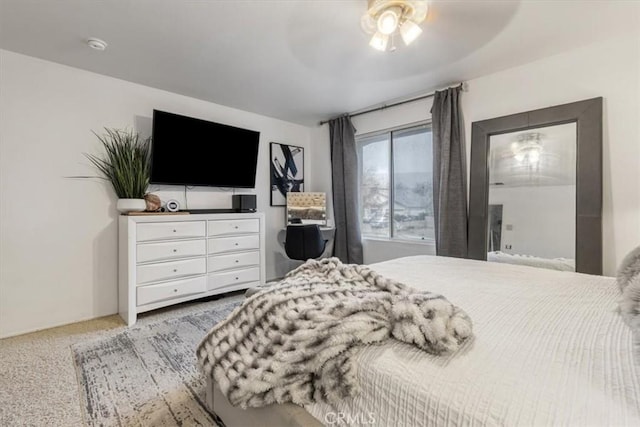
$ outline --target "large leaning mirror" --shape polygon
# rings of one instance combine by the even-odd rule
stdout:
[[[574,271],[593,274],[602,274],[601,212],[602,208],[602,98],[588,100],[472,123],[469,240],[469,257],[494,262],[519,264],[564,271]]]

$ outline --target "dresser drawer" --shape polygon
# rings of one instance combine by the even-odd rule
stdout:
[[[260,254],[258,250],[253,252],[244,252],[225,255],[213,256],[208,258],[208,271],[211,272],[248,267],[259,265],[260,259]]]
[[[209,236],[220,236],[237,234],[258,233],[259,231],[259,219],[242,219],[240,220],[212,220],[208,221],[208,232]]]
[[[183,222],[168,222],[137,224],[137,242],[159,240],[192,238],[201,237],[205,237],[205,221],[185,221]]]
[[[212,290],[238,284],[260,281],[260,270],[258,266],[254,268],[225,272],[213,273],[208,275],[208,290]]]
[[[200,277],[175,281],[153,285],[141,286],[137,288],[137,306],[143,305],[164,300],[182,297],[188,295],[205,292],[207,285],[207,279],[204,275]]]
[[[137,263],[143,263],[153,261],[169,260],[175,258],[181,258],[206,255],[206,242],[203,238],[199,240],[195,240],[155,243],[146,243],[137,245]]]
[[[185,260],[150,264],[137,266],[137,285],[146,283],[176,278],[193,275],[206,274],[206,258],[196,258],[198,259]]]
[[[227,252],[240,251],[254,249],[258,249],[260,244],[259,234],[246,236],[228,237],[209,239],[208,242],[208,254],[214,254]]]

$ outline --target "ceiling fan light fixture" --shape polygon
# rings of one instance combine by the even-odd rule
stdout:
[[[361,21],[361,27],[364,32],[368,34],[372,34],[376,32],[377,30],[377,23],[375,19],[368,13],[366,13],[362,16]]]
[[[423,22],[426,18],[428,13],[429,7],[427,1],[417,1],[413,3],[414,9],[412,20],[418,24]]]
[[[386,50],[390,40],[393,41],[395,36],[400,36],[406,45],[412,43],[423,32],[419,25],[426,20],[428,9],[428,0],[368,0],[368,6],[367,11],[361,19],[361,26],[364,32],[373,36],[369,44],[377,50]],[[387,50],[393,51],[395,49],[392,42],[392,48]]]
[[[400,28],[400,32],[403,42],[408,45],[417,39],[420,34],[422,33],[422,29],[414,22],[410,20],[406,20]]]
[[[389,35],[395,32],[398,27],[401,14],[402,10],[398,7],[390,7],[382,12],[379,16],[377,20],[377,28],[379,32],[385,35]]]
[[[389,39],[389,36],[380,32],[376,32],[369,42],[369,45],[375,49],[381,51],[386,51]]]

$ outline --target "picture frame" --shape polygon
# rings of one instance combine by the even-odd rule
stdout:
[[[304,192],[304,148],[297,146],[271,142],[270,147],[270,205],[286,207],[287,203],[286,194],[289,192]]]

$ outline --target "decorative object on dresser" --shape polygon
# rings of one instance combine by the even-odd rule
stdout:
[[[165,207],[167,211],[171,212],[175,212],[179,211],[180,207],[179,201],[172,199],[168,201],[167,200]]]
[[[232,207],[235,212],[255,212],[257,207],[256,194],[234,194],[232,197]]]
[[[288,192],[300,192],[304,191],[304,148],[290,145],[276,143],[272,142],[270,145],[270,168],[271,202],[271,206],[286,206],[286,197]]]
[[[265,234],[264,215],[260,213],[241,214],[196,214],[168,217],[160,215],[122,216],[119,221],[119,313],[128,325],[134,324],[139,313],[203,297],[247,288],[265,283]]]
[[[136,133],[131,130],[122,130],[105,128],[105,134],[101,135],[94,133],[101,143],[105,152],[104,157],[85,153],[85,155],[99,171],[103,178],[110,182],[119,199],[117,203],[117,210],[123,213],[134,211],[142,211],[146,210],[145,193],[149,183],[150,171],[150,138],[143,139]]]
[[[155,212],[160,210],[161,208],[161,201],[160,197],[154,194],[148,193],[149,194],[145,194],[144,199],[146,203],[146,209],[144,209],[148,212]]]

